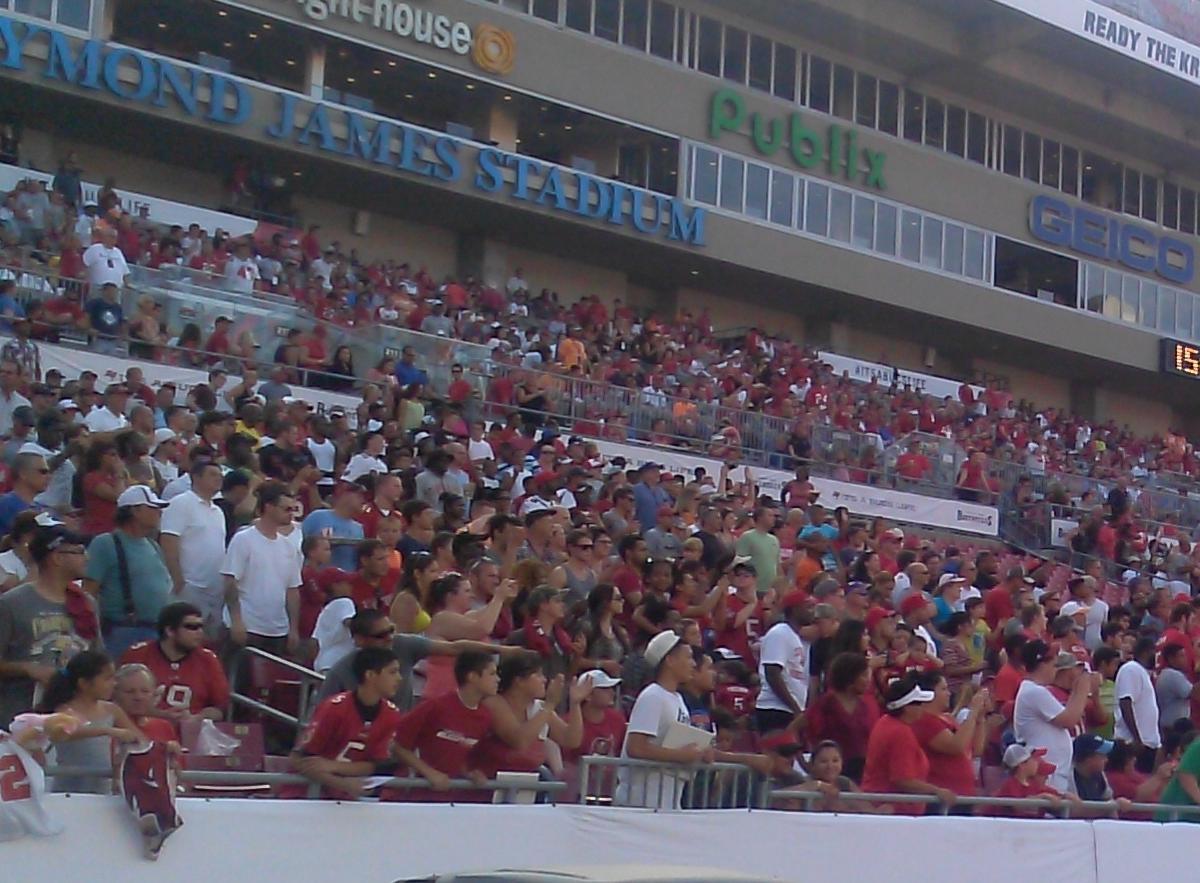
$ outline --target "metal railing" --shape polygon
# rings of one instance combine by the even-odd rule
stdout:
[[[238,661],[234,666],[230,684],[231,688],[230,710],[236,705],[246,708],[296,729],[308,721],[314,689],[325,681],[325,675],[294,662],[254,647],[243,647],[238,652]],[[298,705],[297,715],[293,715],[269,705],[238,690],[240,681],[246,677],[254,657],[299,676]]]
[[[750,767],[734,763],[700,764],[689,766],[606,756],[585,756],[579,759],[579,804],[606,804],[662,810],[679,809],[722,809],[764,807],[768,804],[767,784]]]

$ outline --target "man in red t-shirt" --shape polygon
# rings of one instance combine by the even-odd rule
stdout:
[[[918,441],[914,440],[910,443],[907,451],[899,457],[896,463],[896,471],[904,478],[911,481],[919,481],[927,478],[932,469],[930,461],[920,451]]]
[[[389,610],[398,588],[401,572],[391,567],[391,550],[378,539],[365,539],[356,546],[356,558],[358,569],[353,579],[351,597],[359,610],[371,608],[385,611]]]
[[[358,650],[352,666],[359,686],[353,691],[337,694],[321,703],[290,756],[292,764],[298,773],[322,786],[322,795],[328,797],[357,797],[363,795],[363,777],[394,773],[393,743],[402,715],[390,699],[399,689],[402,678],[399,661],[391,648],[371,646]]]
[[[774,592],[770,591],[760,599],[757,594],[757,570],[750,561],[735,563],[731,576],[733,591],[725,600],[725,618],[716,634],[716,646],[731,651],[752,667],[757,666],[758,655],[757,648],[765,632],[770,609],[774,602]]]
[[[465,379],[463,365],[456,363],[451,368],[452,379],[447,391],[447,397],[450,402],[456,404],[464,404],[470,396],[475,388],[471,382]]]
[[[138,643],[129,648],[120,659],[120,664],[142,664],[149,669],[157,682],[156,705],[158,715],[175,723],[194,717],[221,721],[230,698],[230,687],[217,655],[205,647],[204,616],[201,610],[188,602],[176,601],[163,607],[157,618],[158,640]]]
[[[992,632],[992,639],[995,644],[1000,632],[1006,622],[1016,616],[1016,603],[1021,592],[1027,590],[1029,585],[1023,567],[1017,566],[1009,569],[1003,582],[989,590],[984,596],[985,606],[985,619]]]
[[[396,737],[396,753],[401,762],[428,781],[435,794],[422,791],[404,791],[384,789],[380,799],[421,801],[454,799],[471,801],[472,794],[449,794],[450,779],[464,777],[468,774],[467,758],[471,750],[490,730],[493,717],[483,704],[484,699],[497,695],[498,677],[494,655],[464,651],[455,661],[454,671],[457,687],[455,691],[420,703],[402,719]]]
[[[397,475],[381,474],[375,477],[373,498],[364,505],[362,511],[354,518],[363,526],[365,538],[373,538],[377,536],[379,523],[382,519],[399,512],[399,508],[403,494],[403,483]]]

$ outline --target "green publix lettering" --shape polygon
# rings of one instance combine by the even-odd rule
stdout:
[[[864,186],[880,190],[886,189],[884,171],[887,154],[864,147],[859,149],[857,129],[830,124],[822,139],[820,132],[807,127],[800,113],[794,112],[786,117],[768,118],[758,113],[747,114],[745,100],[733,89],[721,89],[713,95],[710,112],[710,139],[718,141],[724,132],[746,134],[758,155],[771,158],[785,147],[795,165],[806,170],[823,165],[828,174],[842,176],[849,181],[857,180]],[[744,130],[749,116],[749,131]]]

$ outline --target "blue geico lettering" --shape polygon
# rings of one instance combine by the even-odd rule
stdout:
[[[1067,202],[1050,196],[1039,195],[1030,202],[1030,231],[1039,240],[1088,256],[1119,263],[1139,273],[1154,274],[1180,285],[1190,284],[1195,274],[1195,251],[1189,243],[1171,236],[1161,236],[1143,225],[1125,222],[1121,218],[1083,206],[1074,206]]]

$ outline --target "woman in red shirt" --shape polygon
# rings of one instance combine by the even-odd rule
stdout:
[[[951,790],[928,783],[930,763],[913,729],[918,720],[927,713],[928,705],[936,697],[933,692],[921,688],[915,675],[910,674],[891,682],[885,694],[885,714],[877,721],[870,734],[862,786],[864,793],[905,793],[934,795],[944,804],[953,805],[956,797]],[[926,813],[926,805],[921,803],[901,803],[893,805],[892,810],[896,814],[921,816]]]
[[[831,664],[829,674],[829,689],[810,708],[808,714],[808,732],[811,742],[835,741],[842,749],[844,774],[855,782],[861,781],[866,761],[869,738],[880,714],[873,692],[870,670],[866,656],[860,653],[847,652],[836,655]]]
[[[81,481],[84,506],[81,526],[84,533],[92,537],[114,530],[117,509],[116,500],[128,485],[127,472],[114,443],[106,440],[92,441],[86,456],[84,473]]]
[[[580,748],[583,734],[581,703],[593,689],[592,679],[573,683],[569,693],[569,710],[565,721],[556,713],[564,691],[564,678],[560,675],[548,684],[540,656],[524,653],[503,659],[498,668],[499,684],[497,695],[483,699],[483,706],[491,715],[491,729],[468,753],[468,768],[481,772],[490,779],[499,771],[534,772],[547,765],[558,777],[564,772],[561,748],[571,750]]]
[[[976,796],[979,792],[979,781],[974,760],[981,755],[987,735],[987,720],[993,706],[989,691],[982,689],[972,698],[966,719],[960,724],[949,710],[951,694],[946,679],[938,672],[922,675],[920,685],[934,694],[934,699],[927,707],[927,713],[914,724],[913,729],[929,761],[929,783],[951,791],[958,796]],[[957,814],[972,815],[972,809],[964,806]]]

